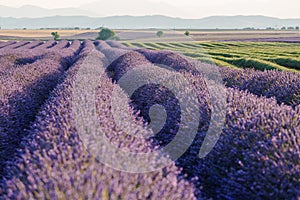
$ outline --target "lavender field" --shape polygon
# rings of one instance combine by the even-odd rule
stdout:
[[[179,44],[168,44],[172,50],[140,48],[131,44],[124,45],[113,41],[64,41],[0,42],[0,199],[101,199],[105,200],[150,199],[178,200],[189,199],[300,199],[300,73],[294,65],[287,71],[274,68],[260,70],[256,69],[218,66],[214,64],[195,60],[175,51]],[[181,129],[183,109],[182,102],[168,87],[155,83],[145,84],[130,93],[123,84],[126,77],[133,70],[139,82],[149,75],[156,80],[167,83],[172,76],[171,84],[180,88],[178,93],[185,101],[189,101],[195,97],[191,108],[187,108],[189,120],[185,128],[196,127],[194,138],[184,153],[177,159],[173,159],[170,152],[170,164],[142,173],[119,170],[123,165],[112,167],[102,162],[104,158],[95,155],[87,145],[81,133],[99,126],[110,144],[125,152],[130,152],[134,154],[153,153],[172,142]],[[213,99],[217,100],[210,91],[210,84],[197,67],[208,70],[208,77],[220,76],[224,86],[225,98],[224,122],[218,139],[210,152],[205,157],[199,157],[199,152],[211,127],[214,113],[221,113],[221,108],[213,106]],[[164,108],[166,120],[157,133],[148,126],[155,115],[150,108],[158,104]],[[117,157],[107,154],[108,160],[115,160],[124,165],[129,161],[124,157]],[[123,116],[116,116],[116,110],[124,113],[135,125],[127,121]],[[172,152],[179,150],[186,141],[173,146]],[[149,165],[160,166],[160,160],[149,160]],[[228,65],[237,61],[233,59],[222,58]],[[188,96],[190,91],[184,84],[191,86],[194,95]],[[135,80],[128,79],[127,84],[136,84]],[[139,70],[139,66],[144,66],[148,72]],[[93,113],[85,113],[81,107],[91,111]],[[217,69],[218,76],[213,72],[208,69]],[[95,116],[96,121],[88,121]],[[139,168],[148,168],[142,164]],[[182,132],[188,136],[189,132]],[[117,120],[120,117],[121,125]]]

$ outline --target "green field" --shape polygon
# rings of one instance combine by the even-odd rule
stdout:
[[[124,43],[124,45],[132,47],[139,47],[157,50],[170,50],[179,52],[185,55],[204,62],[210,63],[214,63],[220,66],[225,66],[238,69],[243,68],[254,68],[260,70],[268,70],[273,69],[291,71],[296,72],[294,71],[300,72],[300,43],[278,43],[256,42],[208,42],[202,43],[198,42],[172,43],[152,43],[129,43]]]

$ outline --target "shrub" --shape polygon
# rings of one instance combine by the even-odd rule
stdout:
[[[60,38],[60,34],[59,36],[58,32],[52,32],[51,35],[53,36],[54,40],[58,40]]]
[[[112,30],[107,28],[102,28],[100,32],[99,31],[99,36],[95,39],[100,40],[118,40],[118,36],[117,38],[115,31]]]
[[[162,37],[164,33],[162,32],[164,31],[159,31],[155,34],[159,37]]]
[[[190,36],[190,32],[188,31],[187,30],[184,34],[184,35],[189,36]]]

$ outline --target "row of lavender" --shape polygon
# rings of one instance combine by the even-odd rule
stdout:
[[[233,199],[243,197],[247,199],[256,198],[269,198],[273,197],[295,199],[300,196],[299,191],[299,155],[300,109],[296,105],[294,110],[290,106],[279,105],[272,99],[260,98],[251,94],[233,89],[228,89],[226,124],[222,136],[214,150],[205,159],[199,159],[197,155],[208,125],[210,116],[209,97],[206,86],[201,76],[191,72],[194,66],[178,54],[154,54],[139,50],[142,54],[125,49],[112,48],[105,43],[97,42],[98,49],[106,55],[94,51],[92,42],[86,42],[78,60],[68,71],[63,83],[57,87],[39,113],[27,134],[26,140],[21,143],[19,155],[23,156],[8,163],[5,179],[1,182],[0,191],[4,198],[35,199],[57,199],[62,198],[83,199],[188,199],[201,198],[204,193],[208,197]],[[137,139],[128,135],[115,124],[111,106],[112,90],[119,87],[111,81],[118,80],[130,70],[140,65],[155,67],[149,60],[157,64],[165,64],[182,73],[194,86],[197,92],[201,114],[197,138],[184,156],[175,164],[155,172],[144,174],[130,174],[114,170],[103,165],[89,154],[84,147],[78,133],[79,128],[74,125],[74,117],[72,113],[72,106],[75,83],[79,72],[88,55],[96,59],[96,64],[101,68],[105,68],[107,63],[111,63],[103,77],[99,78],[99,85],[96,92],[97,106],[100,123],[110,141],[121,148],[146,152],[154,150],[157,144],[163,145],[171,140],[177,130],[171,130],[178,119],[178,103],[167,89],[154,85],[144,87],[132,96],[132,104],[128,114],[135,118],[139,118],[133,113],[140,113],[144,120],[148,120],[149,107],[155,103],[159,103],[163,105],[171,118],[161,132],[156,137],[149,140]],[[132,132],[147,135],[148,130],[142,128],[137,130],[127,127]],[[121,98],[116,101],[121,105],[127,102],[126,98]],[[84,78],[88,80],[91,76],[85,74]],[[136,123],[144,123],[137,119]]]
[[[29,44],[28,42],[21,42],[17,43],[11,42],[5,43],[0,46],[0,122],[0,180],[3,176],[6,163],[10,160],[14,160],[17,149],[24,136],[26,135],[25,131],[33,120],[40,107],[48,97],[49,94],[63,78],[64,72],[76,58],[81,46],[80,41],[75,41],[71,46],[67,46],[68,41],[64,41],[49,49],[49,43],[53,44],[55,42],[49,42],[41,45],[41,42],[33,42]],[[38,43],[41,46],[37,47]]]
[[[13,41],[0,44],[0,53],[1,57],[6,57],[11,58],[8,60],[17,64],[24,64],[31,63],[40,58],[45,54],[55,54],[65,58],[65,60],[63,64],[70,65],[72,61],[72,59],[74,52],[78,53],[81,42],[76,40],[71,43],[65,40],[59,42],[51,41],[44,42],[40,42],[36,41],[32,42],[17,42]],[[4,60],[1,65],[5,65]]]
[[[246,90],[256,95],[260,96],[264,96],[268,98],[272,97],[276,99],[279,104],[283,103],[294,107],[300,104],[300,73],[286,72],[271,70],[262,71],[251,69],[240,70],[224,67],[220,67],[219,70],[227,87],[236,88],[240,90]],[[195,69],[192,65],[188,63],[188,58],[171,51],[157,51],[142,49],[137,49],[137,51],[143,54],[146,58],[155,63],[163,62],[163,64],[170,65],[177,70],[195,71]],[[110,41],[109,44],[113,47],[130,50],[134,50],[114,41]]]
[[[37,116],[20,148],[22,156],[13,162],[6,168],[6,176],[0,187],[0,191],[5,199],[76,199],[191,199],[195,199],[195,193],[200,199],[200,194],[195,188],[193,184],[185,180],[181,173],[180,169],[173,164],[157,171],[143,174],[132,174],[118,171],[104,165],[87,152],[78,132],[82,128],[75,125],[75,119],[72,111],[75,90],[78,80],[92,84],[89,79],[94,71],[89,71],[92,67],[104,68],[108,61],[102,53],[96,51],[93,42],[86,42],[82,51],[80,59],[68,70],[63,83],[59,84],[46,102]],[[114,123],[111,105],[112,90],[118,87],[105,73],[97,82],[96,99],[97,111],[101,126],[109,140],[119,147],[138,152],[152,152],[154,148],[150,142],[143,139],[138,139],[129,136]],[[147,135],[148,130],[141,127],[137,129],[130,126],[126,128],[133,132]],[[126,102],[126,98],[120,97],[116,99],[119,103]],[[84,99],[90,97],[82,95],[78,99]],[[133,115],[133,111],[129,107],[128,114]],[[141,120],[135,123],[142,124]]]
[[[295,94],[300,88],[298,74],[282,72],[230,71],[224,69],[220,71],[225,75],[228,86],[237,87],[236,89],[228,89],[226,122],[220,139],[212,152],[206,158],[198,159],[198,152],[205,135],[200,126],[197,139],[184,156],[180,158],[176,164],[182,168],[191,177],[198,177],[191,181],[209,197],[220,199],[235,199],[239,198],[250,199],[265,198],[296,199],[300,197],[300,170],[299,166],[300,160],[299,136],[300,130],[300,107]],[[194,63],[175,53],[167,51],[152,51],[140,49],[138,51],[153,63],[166,65],[184,74],[197,88],[199,101],[209,103],[208,93],[203,93],[207,88],[201,75],[196,73]],[[114,63],[111,70],[117,81],[126,71],[126,67],[131,68],[137,65],[138,56],[131,52]],[[133,97],[133,102],[143,102],[143,105],[152,104],[153,99],[148,97],[155,91],[148,90],[142,95]],[[243,92],[238,89],[248,90],[259,95],[276,97],[278,102],[293,105],[294,108],[284,105],[278,105],[276,100],[259,97],[248,92]],[[121,51],[117,48],[127,49],[110,42],[111,46],[116,46],[115,52]],[[144,119],[148,118],[147,113],[139,105]],[[164,141],[166,136],[160,134],[157,139]],[[208,108],[203,111],[211,112]],[[155,99],[157,104],[160,99]],[[201,104],[202,111],[205,107]],[[138,64],[143,64],[144,60]]]
[[[220,67],[219,69],[225,83],[227,87],[236,88],[240,90],[246,90],[256,95],[260,96],[273,97],[277,100],[279,104],[283,103],[294,107],[300,104],[300,73],[285,72],[270,70],[265,71],[261,71],[250,69],[240,70],[232,69],[224,67]],[[141,49],[137,51],[141,53],[145,56],[151,61],[157,63],[162,62],[163,64],[170,65],[177,70],[184,70],[191,71],[195,70],[192,65],[187,63],[188,58],[184,58],[176,53],[168,51],[155,51],[149,50]]]

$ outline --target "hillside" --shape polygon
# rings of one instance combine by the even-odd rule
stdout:
[[[0,17],[0,26],[4,29],[18,29],[25,28],[29,29],[52,28],[81,27],[79,28],[97,28],[102,26],[121,29],[139,29],[148,28],[177,29],[181,28],[188,29],[239,29],[247,27],[262,28],[270,27],[295,26],[300,26],[300,19],[284,19],[262,16],[214,16],[198,19],[186,19],[170,17],[159,15],[149,15],[147,16],[122,16],[100,17],[72,16],[56,16],[37,18],[22,18]]]

